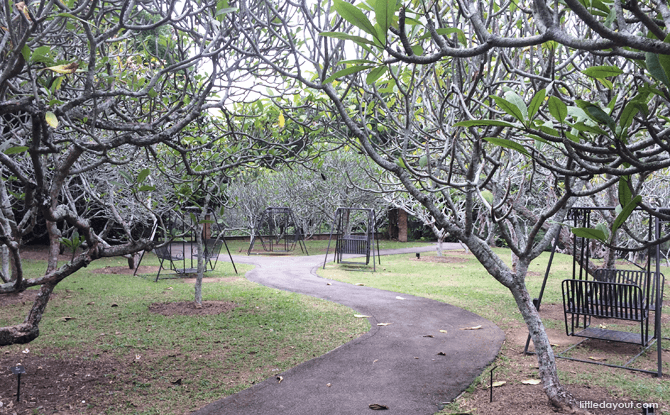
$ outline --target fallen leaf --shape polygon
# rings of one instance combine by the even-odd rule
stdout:
[[[92,302],[88,302],[87,305],[93,305],[96,303],[94,302],[90,301]]]
[[[447,330],[440,330],[441,333],[443,333],[447,334],[448,333]]]
[[[39,370],[43,370],[43,367],[42,366],[38,366],[37,370],[38,369]]]
[[[604,329],[608,328],[607,327],[607,325],[603,324],[599,324],[599,328]]]
[[[378,323],[377,326],[387,326],[392,323]]]
[[[100,333],[99,336],[104,336],[107,334],[103,333]]]
[[[140,360],[141,359],[141,355],[137,354],[136,354],[135,358],[136,360]]]
[[[355,283],[356,286],[364,286],[364,284],[362,283]]]
[[[329,282],[328,284],[327,282],[327,285],[331,285],[333,284]]]
[[[331,383],[329,383],[325,386],[330,387],[332,386]]]
[[[117,331],[116,330],[115,335],[118,335],[123,334],[121,332]]]
[[[27,348],[23,350],[22,352],[23,354],[27,354],[31,351]]]
[[[61,316],[61,320],[65,322],[69,321],[70,320],[74,319],[74,317],[66,316],[62,317]]]
[[[364,315],[357,314],[353,316],[356,318],[369,318],[372,316]]]
[[[396,296],[396,299],[401,300],[405,300],[405,298],[398,296]]]
[[[437,355],[444,356],[445,356],[447,355],[443,352],[438,352]]]
[[[370,409],[377,410],[388,410],[389,408],[388,406],[374,403],[369,405]]]
[[[522,384],[535,385],[540,384],[541,382],[541,380],[537,379],[529,379],[521,381]]]
[[[117,303],[113,303],[112,302],[111,307],[118,307],[118,304]]]
[[[379,359],[375,359],[373,362],[373,364],[377,362],[378,360]]]
[[[280,384],[283,380],[283,376],[276,376],[277,381],[278,379],[278,384]]]
[[[507,383],[505,382],[507,381],[497,381],[492,384],[492,387],[499,387]]]
[[[428,334],[430,335],[425,335],[422,337],[427,337],[432,338],[435,336]]]
[[[169,290],[173,290],[173,287],[170,286],[165,289]]]
[[[461,330],[478,330],[482,328],[482,326],[480,325],[472,327],[461,328]]]
[[[175,381],[171,381],[171,384],[176,385],[181,385],[182,383],[182,379],[180,378]]]
[[[603,361],[607,360],[607,358],[599,357],[597,357],[589,356],[589,359],[596,361]]]

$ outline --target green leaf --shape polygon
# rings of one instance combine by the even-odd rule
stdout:
[[[379,26],[379,38],[385,45],[387,37],[387,33],[393,22],[394,15],[396,6],[396,0],[376,0],[374,4],[374,8],[375,16],[376,21]]]
[[[238,11],[238,8],[234,7],[226,7],[228,8],[223,8],[217,11],[215,15],[215,17],[232,13]]]
[[[21,51],[21,53],[25,61],[28,62],[30,61],[31,53],[29,46],[25,45],[24,46]]]
[[[568,114],[567,106],[565,103],[555,96],[550,96],[548,101],[548,105],[550,113],[555,119],[561,123],[564,123],[566,118]]]
[[[518,128],[518,125],[513,124],[505,121],[493,120],[465,120],[467,121],[462,121],[454,124],[454,126],[461,127],[484,126],[497,126]]]
[[[595,239],[606,243],[607,238],[605,233],[598,229],[586,228],[571,228],[571,232],[578,237],[589,239]]]
[[[500,138],[490,137],[484,137],[483,140],[495,145],[506,148],[515,150],[525,155],[529,155],[528,151],[520,144],[510,140]]]
[[[377,36],[376,30],[365,14],[357,7],[343,0],[334,0],[333,7],[343,19],[367,33],[375,37]]]
[[[324,81],[324,83],[329,83],[336,79],[349,75],[368,69],[373,67],[369,65],[356,65],[358,66],[353,66],[340,70],[333,74]]]
[[[494,200],[494,198],[492,192],[488,190],[485,190],[481,192],[482,197],[490,204],[493,204]]]
[[[593,120],[606,125],[614,132],[616,127],[614,120],[606,113],[602,109],[592,104],[588,104],[584,109],[585,111]]]
[[[423,55],[424,51],[423,47],[421,45],[417,44],[418,45],[411,46],[411,48],[413,52],[414,55],[419,56]]]
[[[156,190],[156,187],[152,185],[143,185],[137,190],[142,191],[152,191]]]
[[[612,234],[614,234],[619,227],[624,223],[635,209],[642,201],[642,196],[638,195],[627,203],[622,209],[620,213],[616,217],[612,226]]]
[[[669,56],[661,54],[657,55],[659,62],[660,65],[666,76],[666,78],[670,79],[670,56]],[[670,35],[668,35],[664,40],[665,43],[670,43]]]
[[[662,66],[658,55],[646,51],[645,56],[645,61],[647,68],[648,72],[655,78],[659,81],[663,83],[666,87],[670,88],[670,80]]]
[[[619,125],[621,128],[621,133],[626,134],[627,130],[633,122],[634,118],[641,109],[641,103],[634,101],[629,101],[626,105],[622,111],[619,120]]]
[[[17,146],[15,147],[11,147],[5,150],[3,154],[10,155],[22,153],[28,150],[28,147],[24,146]]]
[[[617,76],[623,74],[623,70],[616,66],[595,66],[586,69],[581,72],[586,75],[593,78],[603,78]]]
[[[529,119],[533,119],[535,115],[544,101],[546,96],[546,89],[542,89],[536,93],[533,97],[528,108],[528,113]]]
[[[320,35],[322,36],[329,37],[346,40],[350,40],[356,42],[357,44],[364,45],[362,44],[374,46],[374,42],[359,36],[356,36],[344,33],[336,32],[321,32]]]
[[[366,83],[369,85],[374,84],[381,76],[385,74],[387,70],[387,66],[380,66],[370,71],[366,78]]]
[[[632,193],[630,183],[630,175],[624,175],[619,178],[618,194],[619,198],[619,202],[622,206],[626,206],[632,199]]]
[[[505,94],[505,99],[515,105],[520,111],[522,115],[522,122],[529,119],[528,114],[528,109],[525,102],[522,97],[513,91],[507,91]]]
[[[572,127],[579,131],[586,132],[594,134],[603,135],[608,135],[607,132],[600,128],[596,126],[591,126],[586,124],[582,122],[577,122],[579,123],[572,124],[571,127]]]
[[[142,183],[148,177],[150,173],[150,169],[146,168],[147,169],[144,169],[138,174],[137,181],[138,184]]]
[[[495,101],[497,105],[507,113],[523,123],[524,119],[523,115],[519,108],[514,104],[501,97],[490,95],[491,98]]]

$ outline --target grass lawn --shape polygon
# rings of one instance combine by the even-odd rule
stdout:
[[[425,246],[430,243],[424,242],[401,242],[385,240],[379,240],[379,250],[390,249],[395,249],[421,246]],[[329,243],[328,239],[324,240],[309,240],[305,241],[306,247],[309,255],[325,255]],[[232,255],[246,255],[249,247],[249,242],[240,240],[231,240],[227,242]],[[260,241],[256,241],[252,254],[266,254]],[[294,250],[288,253],[290,255],[304,255],[301,251],[300,247],[296,245]],[[330,253],[334,253],[335,243],[335,238],[330,242]],[[375,250],[377,245],[377,241],[375,241]],[[225,246],[222,252],[225,253]]]
[[[109,273],[115,269],[122,270],[126,261],[121,259],[104,259],[95,262],[58,285],[41,322],[39,338],[27,345],[13,345],[0,349],[0,360],[3,368],[22,363],[28,371],[22,379],[21,404],[15,404],[15,379],[8,373],[1,374],[0,402],[19,413],[52,414],[56,409],[62,413],[152,414],[181,414],[241,390],[311,358],[321,355],[369,330],[369,322],[353,318],[349,308],[322,300],[275,290],[248,281],[242,276],[252,266],[237,263],[240,275],[235,275],[230,264],[219,262],[216,271],[207,274],[203,287],[204,301],[213,306],[223,306],[224,313],[211,315],[163,315],[149,311],[152,304],[193,303],[194,285],[181,279],[164,279],[154,282],[155,273],[137,276]],[[22,322],[31,305],[35,290],[29,290],[10,304],[2,303],[1,326]],[[27,277],[35,277],[44,272],[46,261],[26,260]],[[157,258],[151,254],[144,257],[142,266],[158,266]]]
[[[472,255],[459,251],[447,251],[443,259],[424,252],[418,260],[413,253],[383,258],[377,272],[357,271],[354,267],[329,263],[325,270],[318,269],[319,276],[351,283],[363,283],[368,286],[434,299],[458,306],[491,320],[506,332],[507,339],[497,361],[496,380],[507,380],[509,384],[537,376],[535,356],[523,356],[523,350],[527,334],[525,324],[509,291],[491,277]],[[602,388],[601,393],[642,402],[664,403],[666,412],[670,407],[670,384],[666,375],[662,380],[643,373],[567,361],[559,359],[557,364],[562,382],[575,388]],[[571,256],[556,254],[542,303],[541,314],[552,340],[559,338],[575,343],[575,337],[565,336],[562,306],[561,280],[571,278],[572,260]],[[499,413],[483,407],[488,405],[488,375],[474,381],[468,393],[441,413],[445,414],[466,412],[476,414]],[[590,340],[589,346],[577,348],[571,355],[584,359],[601,356],[609,363],[620,364],[625,362],[614,345],[602,345]],[[526,283],[532,296],[538,296],[550,254],[544,253],[532,263]],[[655,370],[656,362],[655,346],[636,362],[636,367]],[[611,329],[629,331],[639,330],[639,326],[614,320],[603,322]],[[663,337],[670,337],[669,313],[666,306],[663,315]],[[670,373],[670,355],[664,351],[663,373]],[[519,401],[518,390],[508,387],[510,403]],[[640,349],[635,346],[625,346],[620,352],[635,355]],[[537,389],[536,399],[547,402],[540,386],[522,386]],[[510,250],[496,249],[499,255],[510,264]],[[499,400],[505,400],[505,386],[495,390]],[[569,343],[562,343],[554,348],[558,351],[566,349]],[[663,344],[667,350],[669,344],[667,340]]]

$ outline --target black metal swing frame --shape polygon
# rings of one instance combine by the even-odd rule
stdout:
[[[188,275],[197,273],[197,262],[200,255],[193,230],[193,224],[188,223],[193,216],[173,212],[166,222],[167,232],[164,236],[164,242],[153,250],[159,260],[159,269],[155,279],[157,283],[163,269],[170,270],[179,276]],[[218,262],[218,257],[224,245],[236,274],[238,273],[225,238],[225,231],[218,223],[215,213],[210,210],[207,214],[209,220],[203,231],[203,246],[204,250],[203,257],[205,261],[205,272],[214,270]],[[185,209],[197,217],[201,211],[196,208]],[[169,235],[176,233],[181,235],[179,240],[175,240]],[[136,275],[144,255],[144,251],[135,270]],[[212,229],[216,231],[217,235],[209,235]],[[168,266],[163,265],[167,262]]]
[[[268,207],[263,213],[259,225],[255,230],[252,236],[247,254],[249,256],[258,239],[260,241],[264,251],[276,253],[286,253],[294,251],[297,244],[300,248],[302,253],[309,255],[304,241],[304,236],[302,231],[294,217],[292,209],[288,207]]]
[[[371,259],[373,264],[373,271],[376,271],[376,265],[374,248],[376,231],[376,218],[374,209],[362,208],[338,207],[335,212],[333,223],[331,227],[328,245],[323,268],[325,269],[332,238],[335,230],[336,240],[334,258],[334,262],[347,264],[362,265],[363,263],[359,261],[351,261],[342,259],[344,254],[365,255],[365,265],[369,265]],[[365,230],[364,235],[353,234],[347,232],[350,218],[352,212],[367,212],[367,222],[364,226]],[[376,259],[381,264],[379,252],[379,242],[377,238],[377,250]]]
[[[662,376],[661,315],[665,277],[660,271],[660,244],[648,248],[646,266],[637,270],[605,269],[589,270],[590,241],[573,234],[573,278],[562,281],[563,304],[566,335],[585,338],[555,356],[559,358],[592,364],[625,369]],[[622,365],[617,365],[569,357],[565,355],[589,339],[595,339],[635,344],[641,346],[641,351]],[[640,333],[634,333],[590,327],[591,317],[635,321],[640,323]],[[568,220],[572,219],[574,227],[590,227],[592,211],[616,210],[614,207],[574,207],[568,213]],[[655,344],[657,349],[657,371],[652,371],[630,367],[635,360]],[[539,313],[542,298],[558,242],[558,233],[552,248],[539,297],[532,300]],[[659,239],[661,234],[661,221],[650,214],[648,222],[648,239]],[[654,315],[653,334],[648,330],[652,311]],[[529,333],[524,352],[529,355],[528,349],[531,338]],[[655,264],[652,270],[652,256]]]

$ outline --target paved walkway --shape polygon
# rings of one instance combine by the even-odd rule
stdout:
[[[440,405],[455,399],[496,356],[504,339],[504,333],[493,323],[465,310],[441,302],[399,293],[323,279],[316,275],[316,268],[323,265],[324,257],[235,256],[234,261],[258,265],[246,275],[248,279],[269,287],[308,295],[333,301],[350,307],[358,313],[370,316],[371,331],[325,354],[279,374],[284,380],[280,383],[273,377],[248,389],[210,404],[197,411],[197,415],[231,414],[250,415],[280,414],[301,415],[327,414],[352,415],[375,413],[368,406],[374,403],[388,406],[387,414],[433,414],[440,409]],[[435,251],[434,246],[383,251],[381,255]],[[478,325],[483,327],[479,330],[459,330]],[[461,247],[457,244],[445,245],[453,249]],[[387,326],[376,326],[379,322],[392,323]]]

